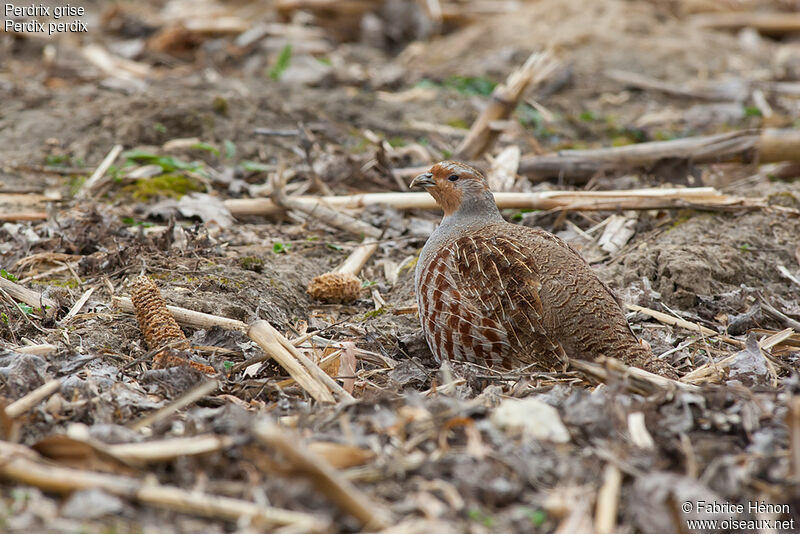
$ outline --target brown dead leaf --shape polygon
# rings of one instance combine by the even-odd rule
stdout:
[[[44,456],[64,466],[79,469],[129,475],[135,475],[136,471],[108,454],[98,449],[90,443],[72,438],[68,436],[58,434],[45,437],[31,447]]]
[[[357,362],[356,354],[357,350],[354,342],[344,342],[342,345],[342,352],[339,358],[339,376],[342,377],[343,387],[347,392],[352,394],[355,382],[355,377]]]
[[[363,465],[373,460],[376,455],[371,451],[353,446],[333,442],[321,441],[316,441],[309,444],[309,450],[325,459],[325,461],[335,468],[340,469]]]
[[[14,442],[19,439],[20,421],[15,418],[8,417],[5,411],[5,407],[11,403],[6,398],[0,398],[0,439],[5,441]]]

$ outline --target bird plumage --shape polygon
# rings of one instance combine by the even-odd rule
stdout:
[[[568,357],[591,360],[602,354],[673,377],[675,371],[652,356],[633,334],[613,293],[597,276],[585,260],[567,243],[548,232],[505,222],[497,208],[485,179],[477,170],[457,162],[441,162],[411,183],[424,186],[445,212],[441,225],[432,234],[421,252],[414,277],[422,329],[431,350],[438,359],[456,359],[506,369],[532,364],[546,368],[560,367]]]

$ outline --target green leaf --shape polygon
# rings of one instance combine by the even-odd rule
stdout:
[[[240,163],[242,169],[247,172],[267,172],[271,170],[270,166],[259,162],[245,160]]]
[[[748,117],[759,117],[763,116],[761,111],[758,107],[754,106],[745,106],[744,111],[745,116]]]
[[[121,220],[125,225],[132,226],[139,226],[143,228],[149,228],[154,226],[154,224],[149,222],[143,221],[137,221],[132,217],[122,217]]]
[[[485,77],[454,76],[447,79],[444,85],[466,95],[473,95],[490,96],[497,83],[490,79]]]
[[[158,165],[166,173],[170,173],[179,170],[193,171],[194,172],[202,171],[202,164],[198,162],[187,163],[171,156],[162,156],[144,151],[138,150],[133,150],[123,153],[123,157],[126,161],[140,164],[144,163]]]
[[[286,44],[279,54],[276,63],[269,72],[270,78],[276,81],[280,80],[281,77],[290,64],[292,52],[292,48],[291,44]]]
[[[495,521],[493,517],[487,514],[478,508],[473,508],[469,510],[468,515],[471,520],[478,522],[487,527],[490,528],[495,525]]]
[[[291,244],[286,243],[276,242],[273,246],[273,252],[277,254],[284,253],[284,254],[288,252],[291,247]]]
[[[226,139],[223,144],[224,144],[224,149],[225,159],[229,160],[234,158],[236,154],[236,145],[230,140]]]
[[[547,519],[547,514],[545,510],[539,509],[529,509],[526,513],[527,517],[534,526],[539,527],[545,523]]]
[[[370,281],[364,280],[362,283],[362,288],[368,288],[377,285],[377,282],[375,281]]]
[[[4,324],[8,324],[9,322],[8,317],[5,312],[0,312],[0,322],[1,320]]]
[[[589,111],[582,111],[578,117],[581,121],[590,122],[596,120],[596,117],[593,112]]]
[[[14,275],[8,272],[4,269],[0,269],[0,277],[1,277],[10,281],[14,282],[18,281],[18,278]]]
[[[326,246],[331,249],[334,250],[340,251],[343,250],[343,247],[337,244],[331,243],[326,243]]]
[[[47,166],[64,166],[68,163],[69,159],[70,159],[68,155],[49,155],[45,158],[45,162]]]
[[[17,305],[22,312],[26,315],[30,315],[34,312],[34,308],[24,303],[17,303]]]
[[[207,143],[202,142],[196,143],[191,145],[190,148],[195,149],[207,151],[213,154],[218,157],[220,156],[220,152],[217,148]]]
[[[224,368],[226,371],[230,371],[234,365],[234,362],[225,360],[223,363]]]
[[[154,130],[160,133],[164,134],[168,131],[167,130],[166,126],[161,123],[157,122],[153,125]]]

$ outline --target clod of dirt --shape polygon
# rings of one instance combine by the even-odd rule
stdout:
[[[633,284],[645,277],[651,281],[654,290],[660,293],[666,303],[685,309],[695,307],[700,298],[740,290],[740,286],[758,287],[765,296],[778,295],[788,296],[790,289],[776,269],[776,260],[789,264],[793,262],[796,228],[790,220],[779,220],[762,213],[747,213],[740,215],[697,215],[683,222],[678,221],[673,228],[658,236],[657,247],[646,240],[624,257],[622,265],[610,268],[617,276],[608,277],[623,281],[624,286]],[[741,301],[738,309],[716,310],[731,313],[743,313],[746,309]],[[715,228],[712,236],[709,232],[710,227]]]
[[[7,389],[4,394],[15,399],[20,397],[44,383],[46,378],[44,371],[47,367],[45,360],[38,356],[26,354],[20,354],[10,351],[1,351],[0,356],[0,374]]]

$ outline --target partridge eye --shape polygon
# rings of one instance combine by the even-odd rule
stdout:
[[[454,174],[448,177],[448,180],[453,182],[458,180],[459,178],[459,176]]]

